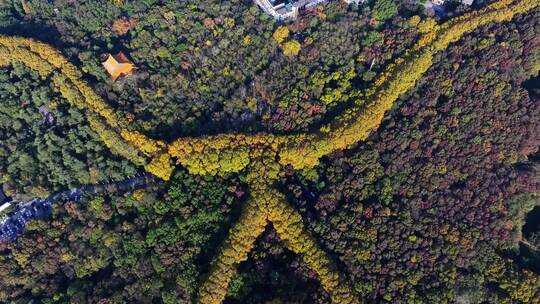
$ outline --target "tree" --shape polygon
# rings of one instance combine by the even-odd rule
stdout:
[[[294,40],[290,40],[285,43],[283,47],[283,52],[285,56],[293,57],[298,55],[301,49],[301,45],[298,41]]]
[[[375,4],[373,8],[372,16],[377,20],[383,22],[392,18],[398,13],[398,8],[394,0],[376,0]]]
[[[282,44],[289,36],[289,30],[287,26],[281,26],[277,28],[273,35],[273,37],[277,44]]]

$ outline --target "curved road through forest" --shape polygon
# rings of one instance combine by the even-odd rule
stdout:
[[[147,174],[142,175],[121,181],[107,184],[88,185],[81,187],[53,194],[45,199],[41,199],[37,198],[28,202],[19,202],[15,204],[15,211],[8,214],[5,218],[0,220],[0,241],[5,240],[10,240],[15,241],[24,231],[28,221],[36,219],[43,219],[49,216],[52,211],[52,204],[65,201],[78,201],[82,199],[85,194],[93,194],[119,192],[124,192],[142,188],[156,181],[155,175]]]
[[[478,27],[494,22],[510,21],[516,15],[525,13],[540,6],[540,0],[499,0],[481,9],[455,18],[426,32],[415,45],[386,69],[376,80],[373,87],[366,91],[362,100],[315,133],[284,136],[269,134],[223,134],[198,138],[180,138],[170,144],[152,139],[136,131],[82,79],[82,73],[58,51],[47,45],[30,39],[0,36],[0,66],[22,63],[36,71],[44,78],[51,76],[55,85],[68,102],[86,111],[91,125],[112,151],[139,165],[144,165],[145,169],[163,180],[168,180],[176,165],[184,166],[190,173],[199,175],[237,173],[246,168],[251,195],[237,223],[233,226],[212,263],[211,269],[199,292],[199,303],[222,303],[230,283],[240,263],[246,260],[257,239],[269,223],[273,223],[281,238],[288,242],[290,251],[301,255],[310,268],[317,273],[322,286],[330,295],[333,303],[361,303],[346,278],[334,264],[332,260],[318,245],[304,225],[301,215],[273,185],[287,165],[299,170],[316,167],[320,158],[336,151],[348,149],[367,138],[373,130],[377,129],[385,114],[399,97],[414,87],[418,79],[432,66],[434,56]],[[4,237],[16,238],[17,232],[23,230],[26,219],[48,214],[54,201],[80,197],[84,192],[98,191],[91,186],[54,195],[48,199],[31,203],[17,210],[3,225]]]

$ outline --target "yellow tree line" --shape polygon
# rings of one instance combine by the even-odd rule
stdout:
[[[415,85],[416,81],[429,69],[436,53],[447,48],[449,44],[458,40],[466,33],[490,22],[510,20],[516,14],[525,12],[538,6],[538,2],[520,1],[516,2],[504,0],[496,3],[481,10],[462,17],[434,29],[428,33],[408,52],[379,77],[374,87],[366,93],[367,107],[350,109],[328,126],[323,127],[318,135],[300,135],[294,140],[283,140],[279,137],[271,139],[272,147],[269,154],[277,152],[279,156],[279,167],[290,164],[298,169],[315,166],[320,157],[337,150],[344,149],[368,137],[370,131],[378,127],[385,113],[399,97]],[[200,303],[221,303],[225,296],[228,285],[238,264],[247,259],[247,254],[252,248],[257,235],[261,232],[266,222],[271,222],[282,239],[286,240],[291,251],[302,255],[307,265],[317,273],[324,289],[329,292],[333,303],[360,303],[348,284],[335,268],[325,253],[319,249],[304,227],[300,214],[286,202],[282,194],[268,187],[263,193],[267,199],[257,199],[257,190],[250,204],[251,208],[247,212],[256,223],[253,230],[232,229],[224,246],[217,258],[208,279],[203,286],[200,293]],[[207,170],[205,164],[219,162],[218,151],[238,150],[242,147],[241,142],[249,138],[238,139],[235,135],[212,136],[212,147],[202,142],[196,142],[194,152],[189,140],[181,139],[171,145],[175,149],[184,149],[180,151],[170,151],[179,161],[193,172],[207,174],[223,170],[217,165]],[[264,145],[265,137],[257,135],[251,138],[253,146]],[[239,161],[238,171],[249,165],[250,161]],[[241,252],[233,250],[233,240],[244,245],[235,247]],[[207,156],[194,158],[188,157],[198,152]],[[239,158],[249,157],[249,153],[240,153]],[[252,190],[262,187],[256,184],[250,184]],[[250,172],[262,170],[256,166]],[[249,225],[240,224],[245,229],[249,229]],[[228,264],[222,263],[226,256]],[[261,213],[266,215],[264,222]]]
[[[348,281],[338,270],[326,253],[317,246],[315,240],[305,228],[301,214],[289,204],[286,202],[286,198],[280,193],[276,191],[268,202],[268,221],[271,222],[281,238],[286,241],[289,249],[293,252],[301,255],[307,266],[317,274],[322,286],[325,291],[329,293],[332,303],[341,304],[351,304],[360,302],[359,298],[355,295]]]
[[[168,179],[172,172],[170,158],[164,157],[168,145],[161,141],[153,140],[135,131],[130,131],[128,122],[115,111],[82,79],[82,75],[78,68],[68,62],[60,52],[48,45],[31,39],[16,37],[0,36],[0,66],[5,66],[20,63],[37,72],[44,79],[51,76],[57,90],[71,104],[87,112],[90,124],[95,127],[98,134],[102,140],[113,152],[126,158],[138,165],[146,165],[147,170],[164,179]],[[166,165],[163,161],[164,159],[170,160]],[[149,164],[148,158],[154,158]]]
[[[457,41],[465,34],[483,25],[493,22],[499,22],[511,20],[516,14],[525,13],[540,5],[540,0],[522,0],[518,1],[506,0],[501,0],[482,9],[454,19],[434,29],[422,37],[411,50],[407,51],[403,57],[399,58],[382,73],[375,82],[375,86],[367,91],[365,98],[367,106],[353,107],[328,125],[321,128],[321,132],[308,140],[289,140],[284,148],[279,151],[280,161],[283,165],[289,164],[298,169],[308,168],[316,166],[321,157],[336,151],[346,149],[368,137],[371,131],[377,129],[385,114],[399,97],[415,86],[417,80],[432,66],[434,55],[444,50],[453,42]]]
[[[249,168],[247,179],[250,189],[249,201],[245,207],[237,224],[231,229],[227,238],[221,246],[217,256],[213,262],[208,276],[199,291],[199,303],[206,304],[220,304],[225,298],[228,287],[240,263],[246,260],[256,240],[263,232],[266,226],[271,223],[292,252],[300,254],[308,267],[317,273],[323,289],[329,293],[332,303],[343,304],[350,304],[361,303],[355,295],[348,282],[339,272],[328,256],[316,244],[314,239],[305,229],[301,215],[291,206],[286,201],[286,197],[270,185],[281,175],[280,166],[264,154],[260,149],[256,152],[258,160],[254,166]]]
[[[297,169],[311,168],[317,165],[320,158],[333,152],[349,148],[353,145],[366,139],[372,131],[378,128],[385,114],[399,97],[415,86],[416,82],[432,65],[434,56],[467,33],[483,25],[493,22],[500,22],[510,20],[516,15],[532,10],[540,5],[540,0],[500,0],[482,9],[454,19],[440,26],[436,26],[428,32],[402,57],[397,59],[377,79],[374,86],[365,93],[365,102],[357,102],[368,106],[357,106],[346,111],[331,123],[321,128],[319,133],[288,136],[275,136],[263,133],[254,135],[226,134],[197,138],[180,138],[169,145],[169,154],[193,174],[216,174],[228,172],[239,172],[251,162],[249,156],[251,149],[263,146],[275,152],[281,165],[291,165]],[[226,167],[222,164],[233,164]]]
[[[83,81],[81,72],[64,58],[60,52],[46,44],[24,38],[0,36],[0,65],[6,65],[15,62],[20,62],[39,72],[44,78],[55,70],[63,81],[54,81],[57,87],[68,101],[101,117],[104,125],[112,129],[107,134],[117,133],[116,139],[121,139],[120,145],[131,145],[151,161],[146,166],[147,170],[164,179],[168,179],[174,167],[165,160],[175,161],[188,169],[192,174],[222,174],[228,172],[238,172],[245,168],[251,161],[249,156],[252,150],[262,147],[275,152],[281,165],[290,165],[298,169],[315,167],[321,157],[338,150],[346,149],[359,142],[365,140],[370,133],[380,125],[386,111],[390,109],[397,98],[412,88],[416,82],[431,66],[435,54],[447,48],[449,44],[458,40],[466,33],[491,22],[500,22],[512,19],[515,15],[529,11],[540,5],[540,0],[500,0],[484,8],[454,19],[440,26],[436,26],[428,32],[402,57],[397,59],[377,79],[374,86],[364,94],[365,106],[356,106],[346,111],[331,123],[322,127],[318,133],[287,136],[275,136],[271,134],[261,133],[252,135],[236,134],[225,134],[195,138],[181,138],[170,144],[158,140],[154,140],[136,131],[130,129],[129,123],[116,112]],[[103,138],[104,142],[110,143],[111,139]]]
[[[257,197],[251,197],[249,202],[244,207],[239,220],[230,230],[227,238],[222,244],[216,257],[212,263],[209,274],[199,291],[199,303],[216,304],[221,303],[225,298],[229,284],[236,272],[238,265],[248,259],[248,254],[254,246],[256,239],[264,232],[267,222],[263,206],[266,202],[260,200],[261,196],[257,194]]]
[[[229,141],[239,137],[243,139],[241,143],[256,146],[268,146],[273,153],[262,155],[262,149],[224,152],[219,159],[213,159],[206,153],[204,146],[193,145],[188,153],[201,155],[201,165],[208,159],[212,162],[219,162],[219,166],[201,166],[205,173],[214,174],[220,171],[234,172],[250,164],[245,159],[257,157],[257,161],[251,164],[258,165],[250,176],[253,199],[247,206],[239,221],[231,231],[212,267],[212,271],[200,292],[200,303],[219,303],[223,300],[229,283],[236,270],[237,265],[246,258],[256,239],[263,231],[269,220],[275,221],[276,228],[284,239],[288,241],[292,251],[303,255],[307,264],[319,274],[323,286],[331,295],[334,303],[356,303],[350,288],[323,252],[317,248],[314,241],[304,229],[300,214],[285,203],[284,199],[276,190],[266,188],[268,181],[277,179],[282,167],[274,161],[272,156],[278,148],[278,141],[272,141],[273,136],[253,136],[236,135],[232,137],[224,136],[213,142],[215,148],[226,147]],[[129,159],[138,164],[145,164],[147,160],[137,152],[147,155],[157,154],[163,144],[150,141],[143,148],[139,142],[145,142],[145,137],[125,130],[120,123],[110,123],[117,121],[112,110],[97,97],[89,92],[82,81],[76,79],[76,75],[64,71],[69,68],[68,63],[61,60],[49,60],[55,56],[47,46],[39,43],[31,44],[30,40],[23,40],[22,47],[15,47],[20,38],[0,40],[0,66],[10,65],[17,62],[22,63],[39,73],[43,78],[51,77],[56,87],[64,98],[72,104],[89,112],[88,117],[91,126],[102,138],[105,143],[113,152]],[[151,171],[157,171],[168,167],[172,171],[169,153],[163,153],[158,155],[145,167]],[[135,145],[124,145],[125,141]],[[41,52],[33,52],[43,47]]]
[[[352,108],[342,114],[332,123],[321,128],[320,133],[289,136],[275,136],[263,133],[254,135],[226,134],[197,138],[182,138],[170,144],[151,139],[135,131],[130,130],[128,124],[81,79],[81,73],[58,52],[49,46],[29,39],[0,36],[0,67],[18,62],[25,64],[45,78],[51,74],[56,87],[69,102],[90,112],[89,119],[90,123],[111,150],[139,164],[144,164],[147,170],[164,179],[168,179],[173,169],[172,158],[195,174],[222,174],[228,172],[238,172],[248,166],[252,198],[238,224],[234,226],[214,262],[209,276],[200,292],[200,303],[219,303],[225,295],[227,287],[239,263],[245,259],[255,240],[267,223],[271,222],[292,251],[302,255],[306,263],[318,274],[324,289],[328,291],[334,303],[358,303],[346,281],[336,270],[327,256],[319,249],[304,227],[300,214],[287,204],[283,196],[269,186],[277,179],[284,165],[290,165],[298,169],[316,166],[320,157],[338,150],[345,149],[367,138],[370,132],[378,127],[387,111],[399,97],[413,87],[417,81],[432,65],[433,56],[461,38],[464,34],[490,22],[510,20],[514,15],[526,12],[540,5],[540,0],[501,0],[477,12],[471,13],[435,28],[423,36],[414,47],[382,73],[373,87],[364,94],[367,106]]]

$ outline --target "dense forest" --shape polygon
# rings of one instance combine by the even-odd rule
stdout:
[[[481,26],[435,56],[432,67],[388,111],[378,129],[352,148],[323,157],[316,167],[297,170],[290,166],[276,178],[276,186],[300,215],[307,230],[359,298],[369,303],[540,303],[540,74],[540,8],[506,22]],[[137,0],[9,0],[0,2],[0,34],[32,38],[52,45],[84,73],[83,79],[138,132],[168,143],[182,136],[197,136],[228,132],[290,134],[313,131],[356,104],[385,68],[437,25],[495,1],[476,1],[472,7],[452,1],[446,5],[448,12],[443,16],[429,12],[415,0],[375,0],[351,7],[336,0],[307,11],[294,22],[282,23],[272,19],[250,0],[209,1]],[[0,242],[0,303],[195,303],[223,242],[255,190],[249,172],[197,175],[179,166],[169,181],[157,182],[144,189],[125,194],[87,195],[83,201],[55,205],[51,219],[30,222],[26,232],[15,242]],[[71,187],[127,179],[144,169],[109,150],[82,110],[66,100],[51,79],[20,63],[0,68],[0,182],[9,195],[22,199],[42,197]],[[279,223],[267,225],[228,286],[224,303],[330,303],[334,298],[323,285],[320,274],[281,237]],[[113,81],[101,65],[108,55],[123,51],[137,67],[135,74]]]

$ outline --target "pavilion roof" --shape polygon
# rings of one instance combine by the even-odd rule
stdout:
[[[114,55],[109,54],[107,60],[104,62],[102,64],[109,74],[114,81],[120,77],[129,75],[133,73],[133,71],[136,67],[128,58],[123,52],[119,52],[118,54]]]

